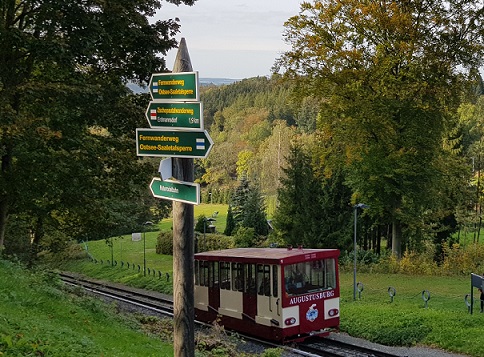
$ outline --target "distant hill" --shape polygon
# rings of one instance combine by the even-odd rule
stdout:
[[[210,84],[217,85],[226,85],[231,84],[235,82],[242,80],[240,79],[220,78],[200,78],[199,81],[200,81],[200,85],[212,85]]]
[[[241,79],[219,78],[199,78],[200,86],[217,85],[215,86],[226,85],[231,84],[238,81],[241,81]],[[144,88],[132,83],[128,83],[127,86],[130,89],[135,93],[139,93],[148,92],[148,88]]]

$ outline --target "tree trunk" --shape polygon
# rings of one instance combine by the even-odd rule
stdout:
[[[401,257],[401,238],[402,234],[401,227],[401,223],[395,219],[393,219],[392,224],[392,252],[399,260]]]
[[[194,324],[194,211],[193,205],[180,202],[173,202],[173,291],[174,313],[173,319],[174,323],[174,357],[193,357],[195,353]],[[172,163],[173,177],[181,181],[194,182],[194,166],[193,159],[179,158],[173,158]],[[180,43],[173,70],[173,73],[193,71],[186,45],[185,39],[182,38]]]
[[[3,195],[0,199],[0,254],[3,249],[4,245],[5,234],[8,215],[8,208],[7,197]]]
[[[9,203],[9,196],[8,191],[6,192],[4,191],[0,196],[0,252],[3,250],[4,246],[6,228],[8,217]],[[5,149],[6,153],[1,157],[0,175],[4,178],[11,170],[12,154],[11,156],[12,149],[7,145]],[[4,186],[3,190],[7,189]]]
[[[44,231],[43,220],[41,217],[37,217],[35,221],[34,227],[33,238],[31,244],[31,249],[29,258],[28,267],[31,268],[33,267],[37,259],[37,256],[40,250],[40,242],[44,235]]]

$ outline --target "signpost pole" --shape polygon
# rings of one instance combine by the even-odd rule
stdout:
[[[194,206],[188,203],[173,201],[173,278],[174,324],[174,357],[194,357],[195,353],[194,324],[194,281],[193,277],[194,273],[193,261],[194,251]],[[172,158],[172,173],[174,178],[183,181],[190,182],[194,182],[194,163],[192,158]],[[193,71],[185,39],[181,38],[172,73],[187,72]]]

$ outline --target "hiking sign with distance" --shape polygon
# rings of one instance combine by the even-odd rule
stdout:
[[[179,128],[182,129],[193,129],[198,130],[203,129],[203,121],[202,117],[203,109],[201,102],[179,102],[157,101],[151,101],[147,109],[146,116],[151,128],[163,128],[163,127],[175,129]]]
[[[213,142],[207,131],[203,130],[181,131],[173,131],[157,129],[150,129],[136,128],[136,135],[137,156],[171,157],[188,158],[206,158],[208,155],[213,145]]]

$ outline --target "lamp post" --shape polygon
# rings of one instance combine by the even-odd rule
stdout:
[[[143,273],[145,277],[146,275],[146,231],[145,226],[154,224],[150,221],[147,221],[143,223]]]
[[[111,254],[111,266],[114,266],[114,252],[113,237],[110,238]]]
[[[357,284],[356,280],[357,266],[357,216],[358,208],[365,209],[370,207],[367,204],[359,203],[355,205],[354,206],[354,273],[353,296],[353,300],[356,300],[356,294]]]
[[[209,218],[204,217],[204,247],[206,250],[206,226],[208,220],[209,224],[213,223],[212,222],[216,221],[215,219],[211,217]]]

